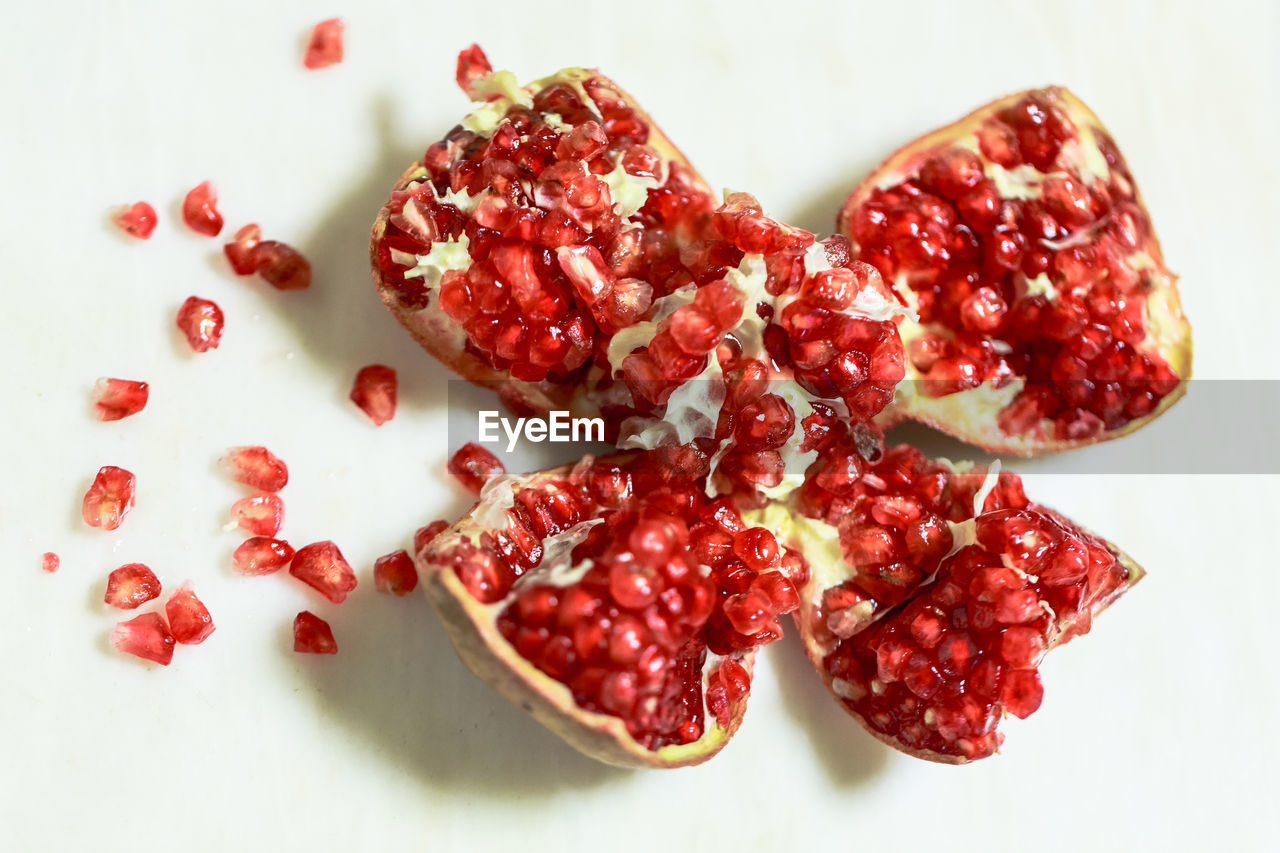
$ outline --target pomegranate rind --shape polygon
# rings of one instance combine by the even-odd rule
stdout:
[[[746,698],[731,705],[729,724],[722,727],[711,713],[705,718],[703,734],[693,742],[648,750],[631,737],[622,718],[583,709],[574,700],[569,687],[545,674],[522,656],[497,628],[498,614],[509,604],[506,599],[486,605],[471,595],[451,567],[433,561],[432,542],[426,542],[415,556],[422,586],[442,622],[458,656],[465,666],[505,699],[525,711],[580,752],[605,763],[622,767],[674,768],[702,763],[720,751],[738,729],[745,712]],[[463,535],[485,529],[474,521],[480,503],[433,542],[454,534]],[[516,490],[543,477],[568,477],[572,465],[511,479]],[[750,676],[754,666],[754,651],[747,651],[737,660]]]
[[[1177,276],[1167,269],[1154,227],[1143,248],[1151,258],[1153,287],[1145,305],[1144,320],[1149,336],[1137,349],[1159,355],[1180,379],[1178,386],[1162,398],[1151,412],[1117,427],[1078,440],[1055,437],[1051,420],[1044,419],[1028,432],[1010,435],[1001,430],[995,419],[1012,398],[1008,388],[994,389],[989,381],[974,389],[932,398],[919,392],[920,375],[908,357],[906,379],[898,387],[894,400],[876,421],[884,430],[904,420],[914,420],[991,452],[1026,457],[1065,450],[1127,435],[1155,420],[1185,395],[1192,368],[1192,344],[1190,324],[1184,313],[1176,286]],[[892,185],[913,174],[929,156],[962,140],[970,139],[985,119],[1034,92],[1023,90],[992,101],[952,123],[915,139],[895,151],[854,189],[838,213],[837,232],[847,236],[857,251],[852,225],[855,214],[876,188]],[[1095,113],[1075,95],[1063,87],[1049,87],[1033,91],[1063,111],[1077,127],[1094,136],[1107,130]],[[922,327],[907,319],[899,327],[904,344],[921,333]],[[1136,182],[1133,201],[1151,221]],[[899,293],[910,300],[909,287],[898,286]]]

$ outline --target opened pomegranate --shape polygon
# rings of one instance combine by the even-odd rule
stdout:
[[[755,649],[782,636],[778,617],[797,607],[796,587],[807,580],[805,563],[764,529],[747,527],[730,501],[707,498],[704,481],[664,462],[657,451],[602,459],[586,458],[574,466],[523,476],[501,476],[487,483],[475,508],[459,522],[432,537],[416,556],[422,580],[465,663],[500,692],[578,748],[602,760],[621,765],[679,766],[703,761],[721,748],[742,720]]]
[[[1084,104],[1063,88],[1050,88],[1009,95],[903,147],[860,184],[843,207],[838,222],[862,259],[873,264],[919,314],[900,328],[908,350],[908,374],[885,421],[912,418],[994,451],[1024,455],[1086,444],[1126,434],[1158,416],[1184,393],[1191,366],[1190,329],[1133,176],[1108,131]]]

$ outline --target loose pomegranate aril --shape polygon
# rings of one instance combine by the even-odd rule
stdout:
[[[285,243],[272,240],[265,240],[258,243],[253,249],[254,270],[266,281],[279,291],[308,289],[311,283],[311,269],[309,261],[297,250]]]
[[[298,653],[323,654],[335,654],[339,651],[330,626],[325,620],[306,610],[298,613],[293,623],[294,651]]]
[[[448,471],[468,490],[478,494],[485,483],[494,477],[502,475],[505,471],[504,466],[491,452],[474,442],[467,442],[449,460],[447,464]]]
[[[314,26],[311,32],[303,60],[304,67],[310,70],[322,69],[340,63],[343,58],[343,48],[344,22],[338,18],[321,21]]]
[[[380,592],[387,593],[402,597],[413,591],[417,586],[419,578],[412,559],[403,549],[379,558],[375,561],[374,576],[375,588]]]
[[[238,573],[249,576],[257,576],[275,573],[290,564],[294,557],[294,549],[285,541],[265,536],[254,536],[241,543],[233,553],[233,566]]]
[[[204,181],[187,193],[184,199],[182,209],[184,221],[191,229],[204,236],[215,237],[221,232],[224,223],[222,215],[217,210],[217,196],[216,189],[210,181]]]
[[[334,604],[343,603],[347,596],[357,585],[357,579],[353,570],[334,543],[330,541],[323,541],[305,546],[297,551],[289,567],[290,574],[313,588]]]
[[[237,500],[231,506],[230,515],[235,524],[257,537],[273,537],[282,526],[284,513],[284,503],[275,493],[263,492]]]
[[[46,552],[42,555],[41,562],[41,567],[44,572],[49,573],[53,573],[57,571],[60,565],[60,558],[56,553],[50,552]]]
[[[161,592],[161,582],[146,565],[139,563],[130,563],[113,570],[108,577],[104,598],[106,604],[120,609],[131,610],[159,596]]]
[[[97,473],[82,502],[82,517],[89,526],[106,530],[116,530],[135,504],[136,480],[131,472],[115,466],[104,466]]]
[[[140,201],[112,213],[112,220],[123,232],[140,239],[149,239],[158,221],[156,211],[149,203]]]
[[[170,597],[165,604],[165,614],[173,637],[176,642],[188,645],[200,644],[214,632],[215,627],[208,609],[193,592],[188,584],[184,583]]]
[[[251,223],[240,228],[235,234],[233,240],[225,244],[223,248],[225,254],[235,273],[240,276],[252,275],[256,270],[256,249],[261,240],[261,228],[256,224]]]
[[[149,383],[115,378],[100,378],[95,385],[93,393],[93,414],[101,421],[116,421],[140,412],[147,404],[149,392]]]
[[[226,475],[235,481],[265,492],[276,492],[284,488],[288,482],[288,470],[284,462],[266,448],[261,446],[240,446],[229,449],[219,461],[219,467]]]
[[[436,520],[418,529],[415,533],[413,539],[413,551],[415,555],[420,552],[438,536],[442,532],[450,526],[448,522],[441,520]]]
[[[171,663],[175,644],[175,640],[164,620],[158,613],[150,612],[117,624],[111,632],[111,641],[116,650],[166,666]]]
[[[456,65],[456,81],[464,93],[470,94],[472,86],[475,82],[489,74],[493,69],[486,55],[478,45],[473,44],[459,53]]]
[[[177,325],[193,351],[201,353],[218,347],[223,332],[224,318],[222,310],[215,302],[191,295],[181,305],[176,318]]]
[[[376,364],[363,367],[358,371],[349,397],[378,427],[392,419],[396,411],[397,399],[397,376],[395,370],[384,365]]]

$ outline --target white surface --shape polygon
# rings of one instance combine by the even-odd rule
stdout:
[[[878,745],[830,702],[791,638],[764,653],[744,730],[711,764],[678,772],[621,772],[581,758],[461,668],[426,602],[375,595],[369,572],[374,557],[404,545],[417,524],[464,508],[464,495],[443,478],[446,378],[377,304],[365,273],[366,229],[393,177],[466,109],[452,81],[455,51],[475,40],[525,80],[568,64],[597,64],[636,94],[713,183],[754,191],[774,214],[825,231],[852,182],[897,145],[1003,92],[1053,82],[1070,85],[1108,122],[1140,180],[1196,331],[1197,376],[1276,378],[1277,250],[1277,6],[1263,3],[1107,3],[821,4],[787,0],[779,5],[654,3],[626,13],[616,4],[404,3],[374,11],[357,4],[87,4],[52,13],[47,4],[9,4],[0,37],[0,148],[4,450],[0,494],[0,732],[0,850],[583,849],[1154,849],[1261,849],[1270,835],[1276,785],[1275,520],[1280,504],[1276,478],[1100,477],[1035,476],[1027,491],[1118,541],[1150,569],[1150,578],[1099,621],[1093,634],[1048,658],[1045,707],[1028,722],[1011,721],[1004,754],[965,769],[921,763]],[[240,492],[212,470],[223,447],[264,442],[290,463],[286,535],[298,543],[332,537],[360,570],[361,586],[343,607],[331,606],[287,577],[240,579],[227,566],[238,535],[219,532],[227,506]],[[155,567],[168,589],[190,577],[219,627],[202,648],[180,648],[170,669],[149,668],[109,651],[101,588],[108,569],[136,559]],[[229,231],[248,220],[307,251],[317,272],[311,292],[279,294],[226,273],[215,243],[183,231],[174,204],[204,178],[217,182]],[[117,463],[139,475],[138,507],[113,535],[85,528],[77,507],[94,470]],[[401,371],[400,413],[376,430],[345,401],[354,370],[379,360]],[[170,327],[176,306],[192,292],[219,300],[228,317],[222,348],[193,358]],[[88,418],[88,390],[100,375],[150,380],[153,400],[143,415],[109,425]],[[348,20],[346,62],[319,73],[300,69],[301,41],[310,24],[338,13]],[[293,655],[288,638],[292,614],[308,606],[332,621],[342,652],[330,660]],[[149,243],[132,243],[105,224],[108,207],[144,197],[164,219]],[[44,549],[63,555],[56,576],[38,570]]]

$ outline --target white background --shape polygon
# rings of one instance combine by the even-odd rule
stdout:
[[[529,79],[569,64],[598,65],[632,91],[715,185],[753,190],[771,213],[824,232],[853,182],[899,144],[1004,92],[1053,82],[1071,86],[1108,122],[1140,181],[1195,328],[1198,377],[1276,379],[1277,233],[1277,6],[1266,3],[807,3],[403,3],[367,10],[357,3],[39,4],[8,2],[0,35],[0,241],[3,446],[0,490],[0,849],[59,850],[584,849],[1259,849],[1274,832],[1276,731],[1276,477],[1070,476],[1065,456],[1024,466],[1032,494],[1114,539],[1146,565],[1151,575],[1081,640],[1047,659],[1045,706],[1028,722],[1011,721],[1003,754],[969,767],[932,766],[879,746],[829,700],[791,637],[763,654],[743,731],[706,766],[671,772],[621,772],[579,756],[463,670],[425,601],[376,595],[369,567],[428,519],[462,512],[468,500],[444,475],[447,375],[403,334],[373,296],[365,264],[367,228],[393,178],[467,109],[452,80],[455,51],[479,40],[494,61]],[[223,448],[263,442],[289,462],[287,536],[298,544],[332,537],[360,571],[361,586],[341,608],[285,577],[235,577],[227,559],[239,536],[219,531],[237,489],[213,471]],[[171,588],[190,577],[219,626],[203,647],[180,648],[171,668],[148,667],[110,651],[102,585],[110,568],[140,559]],[[208,177],[218,183],[229,232],[248,220],[305,250],[317,273],[310,292],[281,294],[227,273],[217,243],[184,231],[174,207],[187,188]],[[79,497],[102,464],[124,465],[139,476],[138,507],[115,534],[87,529],[79,519]],[[399,416],[376,430],[345,400],[354,370],[376,360],[395,366],[402,380]],[[192,292],[219,301],[228,317],[221,349],[193,357],[171,327],[175,307]],[[88,390],[100,375],[150,380],[153,400],[142,415],[111,425],[89,419]],[[346,62],[321,73],[301,70],[301,41],[312,23],[339,13],[348,19]],[[335,659],[296,656],[289,645],[292,614],[308,606],[332,621],[342,651]],[[108,207],[148,198],[163,217],[150,242],[129,241],[106,223]],[[57,575],[38,570],[43,550],[63,555]],[[454,395],[455,408],[487,400],[478,392]]]

